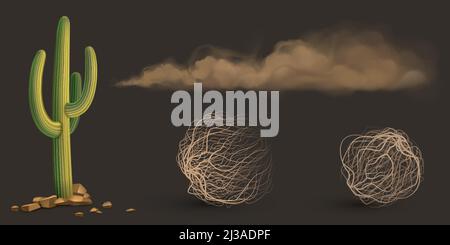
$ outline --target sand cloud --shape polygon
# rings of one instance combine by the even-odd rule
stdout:
[[[211,48],[202,58],[196,59],[188,65],[184,66],[170,62],[153,65],[144,69],[140,75],[118,83],[119,86],[127,86],[175,88],[192,87],[192,83],[196,81],[202,82],[204,87],[218,89],[231,89],[235,88],[254,89],[301,90],[338,91],[361,91],[398,90],[418,87],[431,81],[433,74],[432,62],[417,51],[399,46],[392,42],[381,33],[376,31],[366,31],[342,30],[325,31],[309,35],[305,38],[278,42],[271,53],[262,58],[240,55],[232,51]]]

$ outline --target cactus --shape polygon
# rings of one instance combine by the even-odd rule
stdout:
[[[69,76],[70,48],[70,20],[65,16],[60,18],[57,29],[56,38],[55,63],[54,67],[53,80],[52,107],[53,117],[50,118],[44,107],[42,91],[42,79],[46,55],[45,50],[39,50],[34,57],[31,67],[29,85],[29,101],[32,117],[38,129],[44,134],[52,139],[53,155],[53,166],[55,190],[58,197],[69,198],[72,194],[73,184],[72,177],[70,135],[74,132],[79,122],[79,117],[88,110],[93,100],[95,93],[97,81],[97,63],[95,51],[92,47],[86,47],[85,52],[85,71],[84,83],[82,84],[80,73],[74,72]]]

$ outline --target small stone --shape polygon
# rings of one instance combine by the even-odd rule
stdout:
[[[133,208],[129,208],[125,210],[127,213],[131,213],[136,211],[137,210]]]
[[[20,208],[18,205],[15,205],[11,206],[10,210],[13,212],[17,212],[21,209]]]
[[[45,198],[46,197],[37,196],[39,197],[34,197],[32,200],[32,202],[37,203],[41,200]]]
[[[107,201],[103,203],[102,206],[104,208],[112,208],[112,202],[108,201]]]
[[[63,198],[57,198],[54,202],[56,206],[60,206],[69,205],[69,201],[67,199]]]
[[[99,211],[96,207],[92,207],[94,208],[91,208],[89,212],[92,213],[97,213]]]
[[[85,198],[86,199],[91,197],[89,193],[85,193],[84,195],[83,193],[83,198]]]
[[[21,210],[24,212],[30,212],[40,209],[40,205],[37,203],[29,203],[31,204],[26,204],[21,206]]]
[[[55,195],[50,196],[45,198],[40,199],[39,201],[39,205],[43,208],[54,208],[56,206],[55,201],[57,200],[57,196]]]
[[[100,210],[98,210],[97,209],[96,214],[101,214],[104,213]]]
[[[87,193],[87,189],[81,184],[79,183],[75,183],[77,184],[73,184],[73,194],[83,195],[83,194]]]
[[[73,214],[77,217],[84,217],[84,213],[82,212],[76,212]]]

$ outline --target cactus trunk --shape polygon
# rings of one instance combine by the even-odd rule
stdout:
[[[59,197],[70,197],[72,194],[72,169],[71,160],[70,137],[70,133],[68,129],[63,128],[60,137],[53,139],[53,146],[54,178],[56,193]]]
[[[67,198],[71,196],[73,187],[70,137],[75,130],[78,124],[80,115],[87,111],[91,104],[95,94],[97,78],[97,64],[95,52],[92,47],[86,47],[85,77],[84,86],[81,85],[81,74],[74,72],[70,77],[70,23],[68,17],[62,17],[58,24],[56,38],[55,61],[53,80],[53,108],[53,114],[52,118],[49,117],[43,105],[42,92],[42,78],[45,60],[45,51],[41,50],[37,52],[32,64],[30,77],[29,96],[30,107],[34,121],[40,131],[46,135],[52,138],[53,152],[54,183],[57,196]]]
[[[61,21],[58,26],[56,37],[55,58],[55,62],[53,78],[53,120],[60,122],[62,127],[60,136],[53,139],[53,145],[54,179],[56,192],[58,196],[65,197],[70,197],[72,194],[72,171],[71,158],[70,135],[70,119],[65,112],[65,105],[70,102],[69,93],[70,83],[69,79],[70,59],[70,23],[67,21]]]

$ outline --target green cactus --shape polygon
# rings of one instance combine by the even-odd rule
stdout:
[[[81,77],[80,73],[74,72],[69,78],[70,46],[70,20],[65,16],[60,18],[57,29],[56,40],[55,61],[53,79],[53,98],[52,107],[53,117],[50,118],[44,107],[42,91],[42,78],[46,55],[45,50],[39,50],[36,54],[33,60],[30,73],[29,88],[29,102],[33,119],[38,129],[44,134],[52,139],[53,143],[53,158],[54,180],[56,192],[57,196],[67,198],[72,196],[72,174],[71,157],[70,136],[75,130],[79,122],[79,117],[88,110],[93,100],[95,93],[97,81],[97,63],[95,51],[92,47],[86,47],[85,52],[85,71],[84,84],[82,85]]]

